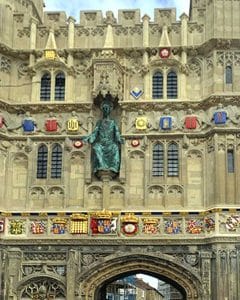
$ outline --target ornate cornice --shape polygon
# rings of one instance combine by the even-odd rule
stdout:
[[[167,108],[179,110],[186,110],[190,108],[194,110],[199,109],[205,110],[217,105],[217,104],[222,103],[224,106],[229,105],[235,105],[240,106],[240,95],[225,95],[219,94],[221,95],[212,95],[204,99],[198,101],[186,100],[160,100],[154,101],[150,100],[144,101],[123,101],[119,102],[119,104],[123,110],[128,111],[139,111],[139,109],[143,109],[145,111],[162,111]]]
[[[91,109],[93,105],[94,104],[89,102],[77,103],[33,103],[23,104],[11,103],[1,100],[0,101],[0,109],[5,110],[11,113],[15,113],[19,114],[28,111],[32,113],[39,113],[39,112],[43,113],[48,113],[52,111],[56,113],[68,112],[77,111],[86,112],[90,112]]]
[[[126,237],[119,238],[117,239],[109,238],[102,239],[98,237],[98,239],[94,238],[75,239],[71,238],[67,239],[61,239],[61,245],[66,247],[71,246],[110,246],[137,246],[142,247],[143,245],[150,246],[178,246],[181,240],[181,246],[188,245],[201,245],[205,246],[217,244],[240,244],[240,236],[233,236],[231,237],[227,236],[215,237],[217,236],[208,238],[202,237],[188,239],[185,237],[181,237],[180,239],[168,238],[164,237],[163,239],[139,238],[130,238],[126,239]],[[59,239],[51,239],[51,244],[49,239],[32,239],[28,238],[26,239],[5,239],[0,241],[0,246],[6,247],[7,246],[28,246],[30,243],[32,246],[37,245],[59,245]]]

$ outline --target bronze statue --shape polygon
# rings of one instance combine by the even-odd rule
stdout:
[[[120,152],[119,145],[124,142],[120,134],[118,126],[115,121],[109,117],[110,114],[113,108],[113,104],[109,101],[105,99],[101,105],[101,109],[103,114],[103,118],[97,121],[94,131],[88,136],[82,139],[83,141],[88,142],[94,146],[92,147],[93,153],[93,172],[97,175],[97,171],[111,171],[117,174],[120,168]]]

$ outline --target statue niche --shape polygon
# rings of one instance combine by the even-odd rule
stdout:
[[[110,116],[111,111],[112,111],[117,100],[112,98],[109,92],[104,98],[101,94],[95,99],[95,104],[99,104],[102,111],[103,117],[97,121],[95,128],[91,134],[83,138],[83,141],[87,142],[92,144],[92,160],[93,172],[98,178],[102,178],[102,176],[108,176],[112,178],[116,176],[119,172],[120,168],[120,144],[123,143],[123,139],[121,137],[118,126],[115,120],[111,119]]]

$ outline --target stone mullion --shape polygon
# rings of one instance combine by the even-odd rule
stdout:
[[[51,88],[50,101],[53,102],[54,102],[55,98],[55,75],[56,75],[53,68],[52,67],[50,72],[51,76]]]
[[[10,300],[16,299],[15,294],[16,296],[16,292],[14,289],[14,285],[21,280],[20,275],[21,265],[22,257],[22,253],[20,249],[10,249],[8,252],[8,274],[9,278],[8,287],[8,292],[7,299]]]
[[[89,163],[91,160],[91,146],[90,144],[87,148],[85,160],[85,167],[84,165],[85,173],[84,171],[85,177],[85,182],[87,183],[91,183],[91,164]],[[88,135],[90,135],[92,133],[93,129],[93,117],[92,112],[91,110],[87,120],[88,128]],[[84,202],[84,206],[85,208],[85,204]],[[85,200],[85,197],[84,198]]]
[[[149,148],[148,146],[146,151],[145,149],[144,162],[145,173],[144,180],[144,189],[143,193],[144,197],[143,201],[143,205],[145,208],[148,204],[148,191],[147,187],[149,186],[150,180],[150,167],[151,169],[150,163],[150,159],[151,157]],[[148,143],[147,137],[144,138],[144,143]]]
[[[210,300],[212,296],[211,293],[211,268],[211,260],[212,256],[211,253],[206,252],[202,252],[204,253],[201,253],[201,269],[203,286],[203,290],[204,300]]]
[[[229,299],[237,299],[238,297],[237,289],[238,275],[237,255],[237,251],[235,250],[231,250],[229,256]]]
[[[226,155],[225,146],[224,149],[220,149],[221,145],[218,144],[218,138],[216,135],[215,140],[215,157],[216,161],[215,166],[216,187],[215,194],[215,203],[223,205],[225,203],[226,193],[225,177],[226,175],[226,158],[225,160]]]
[[[65,99],[67,102],[71,102],[75,100],[75,95],[74,90],[75,92],[74,83],[74,79],[73,74],[67,73],[66,87],[65,91],[66,89]],[[71,17],[69,17],[68,22],[68,48],[74,48],[75,40],[75,19]],[[73,68],[74,64],[74,61],[73,56],[70,52],[68,55],[67,62],[69,68]]]
[[[240,177],[240,146],[239,144],[237,148],[236,146],[235,159],[235,182],[237,183],[236,186],[236,194],[235,203],[239,205],[240,203],[240,184],[239,186],[238,181]]]
[[[77,273],[77,266],[76,257],[76,253],[74,250],[70,250],[69,253],[69,257],[67,265],[67,279],[66,277],[67,286],[66,299],[73,300],[75,299],[75,288],[76,290],[75,284],[75,280]]]
[[[237,259],[236,257],[237,261],[236,266],[237,266],[237,270],[236,274],[237,272],[236,279],[237,291],[237,295],[240,295],[240,251],[238,248],[237,251]]]

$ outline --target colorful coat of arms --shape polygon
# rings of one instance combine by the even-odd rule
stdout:
[[[165,117],[161,117],[160,120],[160,128],[163,130],[170,130],[172,127],[172,117],[170,116],[163,116]]]
[[[83,214],[74,214],[71,216],[70,227],[70,233],[73,234],[87,234],[88,232],[88,216]]]
[[[240,216],[238,215],[231,215],[233,216],[229,216],[227,219],[225,224],[228,231],[236,231],[236,230],[240,225]]]
[[[46,225],[44,221],[40,220],[38,221],[32,221],[31,224],[31,230],[32,234],[42,234],[46,232]]]
[[[45,125],[45,127],[46,131],[51,132],[56,132],[58,129],[58,124],[57,119],[53,118],[55,119],[47,119]]]
[[[0,220],[0,233],[3,233],[4,231],[5,226],[3,225],[5,224],[4,220]]]
[[[202,219],[191,219],[187,221],[186,231],[191,234],[199,234],[203,232],[204,232],[204,223]]]
[[[117,229],[117,218],[115,218],[113,217],[111,212],[104,211],[102,212],[98,212],[91,217],[91,221],[90,226],[92,233],[93,234],[115,234]]]
[[[185,123],[185,128],[188,129],[196,129],[198,124],[198,120],[196,116],[188,116],[185,118],[184,125]]]
[[[178,234],[182,232],[181,225],[181,220],[175,219],[168,219],[164,221],[165,233],[170,234]]]
[[[10,220],[9,223],[9,230],[10,234],[16,235],[20,235],[25,233],[25,222],[22,220]]]
[[[79,130],[79,120],[77,118],[73,117],[74,118],[70,118],[67,122],[67,131],[71,133],[77,133]]]
[[[142,221],[143,224],[142,229],[142,233],[147,234],[157,234],[159,232],[160,222],[158,218],[144,218]]]
[[[227,120],[227,112],[225,111],[216,111],[213,115],[214,123],[218,125],[219,124],[225,124]]]
[[[52,223],[52,227],[51,230],[53,234],[65,234],[66,230],[67,220],[65,219],[61,219],[55,218],[57,219],[53,219]]]
[[[215,230],[215,219],[212,217],[205,217],[204,221],[205,223],[205,228],[207,232],[210,232]]]
[[[129,214],[122,217],[121,220],[121,229],[122,233],[128,236],[131,236],[137,234],[139,229],[139,221],[138,217],[136,217],[133,213],[129,213]]]

